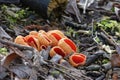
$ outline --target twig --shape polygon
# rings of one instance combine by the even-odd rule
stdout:
[[[90,31],[84,30],[79,30],[75,33],[78,33],[89,34],[87,35],[91,34]]]
[[[0,43],[4,44],[5,45],[16,47],[22,50],[32,50],[33,52],[34,48],[22,45],[17,44],[7,40],[4,40],[0,39]]]
[[[88,48],[84,51],[80,53],[82,53],[86,52],[91,51],[99,46],[92,46]]]
[[[55,69],[65,74],[71,78],[75,80],[76,79],[75,76],[74,76],[67,72],[56,67],[54,67]],[[49,65],[46,66],[53,68],[53,66]]]
[[[54,67],[56,69],[60,71],[62,70],[63,73],[67,74],[68,76],[71,76],[72,75],[74,79],[74,77],[78,77],[78,78],[84,77],[86,80],[93,80],[92,79],[82,74],[82,73],[74,71],[77,70],[75,68],[67,68],[67,67],[61,65],[56,63],[53,63],[53,62],[48,61],[49,63],[51,63],[57,66],[57,67]],[[71,72],[73,72],[78,75],[78,76],[71,74]],[[64,68],[66,71],[63,71]],[[58,69],[56,68],[59,67]],[[59,68],[61,67],[62,69]],[[53,67],[53,66],[52,67]]]
[[[92,11],[96,11],[102,13],[100,14],[109,15],[115,15],[115,13],[107,10],[102,9],[104,10],[102,10],[98,8],[88,8],[85,10]],[[82,9],[82,7],[78,5],[79,9]]]
[[[110,44],[114,46],[118,54],[120,54],[120,46],[113,38],[113,37],[108,34],[105,30],[101,29],[102,33],[101,31],[101,36],[105,38]]]
[[[115,46],[116,45],[118,44],[116,42],[113,38],[113,37],[108,34],[105,30],[101,29],[102,33],[103,31],[104,33],[107,37],[111,39]]]
[[[64,68],[64,69],[68,70],[69,74],[71,72],[77,73],[75,74],[79,74],[77,75],[85,78],[88,80],[92,80],[92,79],[86,76],[79,72],[76,72],[75,70],[79,71],[78,70],[74,68],[70,69],[72,68],[68,68],[59,64],[55,63],[53,63],[60,67]]]
[[[105,39],[106,39],[109,44],[115,46],[115,43],[106,35],[102,32],[99,34]]]

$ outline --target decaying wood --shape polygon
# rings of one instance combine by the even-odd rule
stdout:
[[[115,46],[115,43],[111,40],[113,39],[110,39],[107,35],[102,32],[99,34],[106,40],[107,40],[109,44]]]
[[[117,53],[120,54],[120,45],[115,41],[113,37],[108,34],[105,30],[101,29],[102,33],[101,31],[101,36],[108,41],[108,43],[115,47]]]
[[[12,37],[7,34],[4,29],[0,26],[0,36],[1,40],[3,38],[9,39],[7,40],[12,40]]]
[[[22,45],[20,45],[10,41],[2,39],[0,39],[0,43],[4,44],[8,46],[11,46],[16,47],[22,50],[35,50],[31,47],[29,47]]]
[[[113,37],[109,35],[105,30],[101,29],[101,30],[103,34],[103,35],[108,42],[114,46],[117,44],[113,38],[111,38]]]
[[[49,64],[46,66],[52,67],[50,68],[54,68],[59,71],[62,72],[62,73],[67,75],[68,76],[70,77],[68,78],[77,79],[84,78],[86,80],[93,80],[91,78],[86,76],[81,72],[78,70],[74,68],[68,68],[59,64],[48,61],[50,63],[56,66],[53,67],[53,66]]]

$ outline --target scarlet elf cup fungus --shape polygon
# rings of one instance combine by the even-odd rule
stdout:
[[[62,34],[64,33],[59,30],[52,30],[46,33],[54,33],[58,34],[63,37],[66,35]]]
[[[36,31],[32,31],[28,34],[31,35],[38,36],[38,32]]]
[[[51,44],[52,43],[50,39],[48,38],[47,33],[43,30],[38,31],[40,32],[34,31],[32,31],[28,34],[33,35],[38,39],[40,44],[43,45],[47,46]]]
[[[63,38],[58,42],[58,46],[62,48],[67,54],[67,55],[73,52],[76,52],[77,50],[77,48],[74,42],[71,40],[67,38]]]
[[[34,35],[33,36],[38,39],[39,45],[38,51],[40,51],[42,49],[38,36],[39,33],[36,31],[32,31],[28,34],[30,35]]]
[[[84,65],[86,61],[86,55],[79,53],[75,53],[73,54],[69,57],[69,61],[72,66],[77,67],[81,65]]]
[[[46,32],[43,30],[39,30],[38,33],[41,33],[47,36],[48,36]]]
[[[47,46],[51,45],[52,41],[48,38],[49,37],[44,34],[40,33],[38,35],[38,39],[40,43],[41,44]]]
[[[15,43],[27,46],[29,46],[25,40],[23,36],[17,36],[14,41]]]
[[[58,54],[62,56],[63,57],[67,56],[66,55],[66,54],[63,49],[58,46],[53,47],[50,51],[50,57],[52,57],[56,54]]]
[[[40,50],[45,49],[48,47],[44,45],[41,45],[40,48]]]
[[[28,45],[33,47],[37,49],[38,51],[40,47],[40,45],[39,40],[35,37],[37,36],[32,35],[28,35],[24,37],[24,38]]]
[[[52,46],[57,46],[59,40],[66,37],[61,31],[57,30],[53,30],[48,32],[47,33],[47,34],[49,38],[52,42]]]

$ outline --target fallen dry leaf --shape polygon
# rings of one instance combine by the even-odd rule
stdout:
[[[111,60],[112,66],[115,67],[120,67],[120,55],[118,54],[113,54]]]
[[[15,53],[10,53],[12,54],[7,55],[4,59],[2,63],[2,64],[4,67],[8,67],[11,62],[15,59],[21,57],[19,55]]]

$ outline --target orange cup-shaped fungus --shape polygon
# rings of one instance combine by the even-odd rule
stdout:
[[[58,42],[58,46],[59,46],[68,54],[73,53],[71,52],[76,52],[77,50],[77,48],[74,42],[71,40],[67,38],[63,38]]]
[[[81,54],[77,53],[72,54],[69,58],[69,61],[72,66],[77,67],[81,65],[84,65],[86,61],[86,55],[79,53]]]
[[[48,38],[49,37],[44,34],[40,33],[38,35],[38,39],[41,45],[43,45],[47,46],[51,45],[52,41]]]
[[[41,45],[40,48],[40,50],[45,49],[48,47],[44,45]]]
[[[40,50],[40,44],[38,39],[33,35],[28,35],[24,37],[24,38],[28,44],[28,45],[33,47],[37,49],[38,50]]]
[[[52,39],[52,46],[57,46],[59,40],[66,37],[61,31],[57,30],[54,30],[47,32],[47,34],[50,39],[51,41]]]
[[[58,54],[62,56],[63,57],[67,56],[66,55],[66,54],[63,49],[58,46],[53,47],[50,51],[50,57],[52,57],[56,54]]]
[[[63,37],[66,35],[62,34],[64,33],[59,30],[50,30],[52,31],[48,31],[47,33],[51,33],[55,32],[56,33]]]
[[[36,31],[32,31],[28,34],[31,35],[37,36],[38,34],[38,32]]]
[[[27,46],[29,46],[25,40],[23,36],[17,36],[14,41],[15,43]]]
[[[47,36],[48,36],[46,32],[43,30],[39,30],[38,33],[41,33]]]

